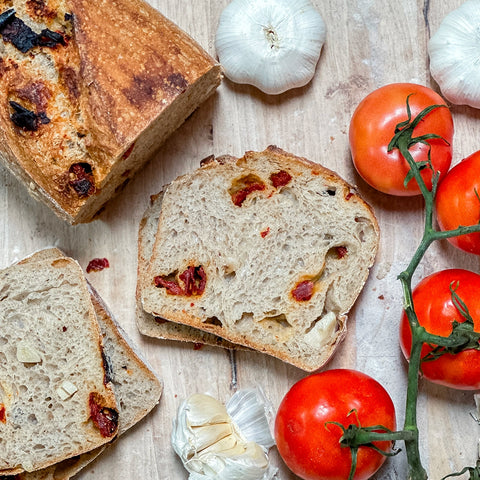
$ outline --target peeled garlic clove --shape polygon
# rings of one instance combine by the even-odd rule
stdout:
[[[445,98],[455,104],[471,106],[475,108],[480,108],[480,71],[478,67],[480,60],[480,0],[468,0],[462,5],[448,14],[443,20],[438,29],[429,41],[428,48],[430,59],[430,69],[432,76],[438,84]]]
[[[212,397],[207,395],[195,394],[189,397],[186,413],[188,421],[191,426],[201,426],[207,424],[215,424],[229,422],[229,416],[225,407]]]
[[[215,46],[219,60],[224,69],[225,76],[235,83],[252,84],[267,94],[279,94],[293,88],[304,86],[312,79],[326,36],[325,24],[320,14],[308,0],[234,0],[222,11],[215,39]]]
[[[174,450],[180,457],[185,467],[190,473],[189,480],[272,480],[277,470],[271,466],[267,454],[268,448],[274,444],[266,417],[266,401],[262,395],[253,390],[239,390],[228,403],[227,407],[209,395],[196,394],[191,396],[180,405],[173,426],[171,439]],[[261,439],[263,444],[255,443],[250,437]],[[243,433],[241,426],[246,427],[247,435]],[[231,416],[239,420],[239,425]]]

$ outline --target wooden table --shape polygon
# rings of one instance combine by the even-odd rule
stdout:
[[[6,170],[0,169],[0,209],[2,233],[0,237],[0,265],[5,266],[42,247],[56,245],[78,260],[83,267],[94,257],[108,257],[110,269],[86,275],[104,298],[125,330],[139,345],[164,382],[164,391],[160,406],[147,418],[77,478],[164,480],[187,479],[187,474],[170,446],[171,423],[180,402],[194,392],[208,393],[223,401],[237,389],[260,385],[275,408],[293,383],[305,376],[304,372],[265,355],[248,352],[230,353],[214,346],[194,349],[192,345],[144,338],[136,330],[134,314],[136,271],[136,238],[139,221],[151,195],[178,175],[194,169],[205,156],[228,153],[241,156],[245,150],[261,150],[272,144],[327,166],[358,187],[362,195],[375,208],[382,234],[378,258],[363,292],[351,312],[347,337],[327,367],[354,367],[375,377],[390,393],[397,407],[399,425],[403,424],[406,376],[406,367],[398,346],[397,330],[402,307],[400,285],[396,278],[411,256],[423,231],[422,200],[418,198],[392,198],[372,190],[355,173],[350,157],[347,133],[352,112],[362,98],[377,87],[391,82],[416,82],[438,89],[429,74],[426,47],[428,39],[446,13],[461,4],[462,0],[413,1],[355,0],[314,0],[327,25],[327,40],[313,81],[306,87],[277,96],[264,95],[253,87],[237,85],[225,80],[213,97],[198,109],[167,142],[161,151],[110,205],[100,219],[89,224],[72,227],[61,221],[47,208],[35,202]],[[437,479],[476,461],[478,426],[469,414],[474,411],[473,392],[456,392],[421,381],[419,404],[419,421],[422,453],[431,478]],[[151,0],[152,4],[187,31],[214,56],[214,37],[219,16],[228,0]],[[454,164],[479,148],[480,112],[471,108],[452,106],[455,125]],[[431,247],[419,269],[416,279],[440,269],[453,266],[480,271],[479,258],[459,252],[445,242]],[[387,462],[375,479],[405,479],[406,459],[402,453]],[[296,479],[282,463],[273,448],[270,456],[279,468],[279,480]]]

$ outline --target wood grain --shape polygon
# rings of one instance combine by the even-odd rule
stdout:
[[[164,382],[164,393],[159,407],[89,468],[78,475],[78,479],[101,478],[160,480],[184,479],[188,476],[170,446],[171,423],[180,402],[191,393],[204,392],[226,401],[235,389],[260,385],[275,407],[292,384],[305,375],[302,371],[262,354],[242,351],[234,354],[211,346],[195,351],[192,345],[158,341],[143,337],[136,331],[134,313],[136,270],[136,238],[139,221],[151,195],[177,176],[198,166],[201,159],[213,153],[240,155],[247,150],[263,150],[269,143],[323,164],[357,186],[362,195],[375,208],[382,234],[378,257],[365,288],[350,315],[348,335],[327,367],[356,368],[376,377],[390,393],[397,408],[399,426],[403,423],[406,371],[398,346],[397,333],[402,306],[400,285],[397,278],[415,249],[422,232],[422,200],[387,197],[368,187],[354,172],[348,146],[348,126],[353,111],[362,98],[375,88],[391,82],[417,82],[439,90],[428,71],[427,41],[447,12],[460,5],[463,0],[405,0],[394,2],[375,0],[313,0],[327,24],[327,40],[314,78],[308,86],[277,96],[266,96],[251,86],[237,85],[225,80],[214,96],[197,110],[167,142],[159,153],[109,206],[100,218],[90,224],[71,227],[59,220],[45,207],[35,202],[8,172],[0,168],[0,266],[5,266],[40,248],[55,245],[77,259],[84,268],[93,257],[107,257],[111,267],[101,272],[88,274],[88,278],[103,297],[127,332],[139,345]],[[469,414],[474,410],[473,394],[452,391],[421,382],[419,405],[419,424],[421,431],[421,449],[433,480],[475,462],[478,427]],[[219,16],[228,0],[151,0],[151,4],[189,33],[214,56],[214,36]],[[452,106],[455,128],[454,163],[478,149],[479,111],[466,107]],[[480,271],[479,258],[460,253],[445,242],[431,247],[417,273],[416,280],[436,270],[452,266]],[[376,476],[377,480],[406,478],[406,458],[402,453],[387,462]],[[279,468],[279,480],[295,480],[272,449],[272,459]]]

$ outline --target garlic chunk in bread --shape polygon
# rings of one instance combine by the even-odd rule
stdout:
[[[375,258],[379,237],[378,224],[370,207],[335,173],[317,164],[271,146],[262,152],[248,152],[241,159],[225,156],[205,162],[202,167],[173,181],[165,190],[154,244],[148,266],[139,280],[143,308],[147,313],[213,333],[235,343],[265,352],[308,371],[319,369],[329,358],[345,333],[347,314],[361,291]]]

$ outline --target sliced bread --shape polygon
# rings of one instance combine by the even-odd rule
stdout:
[[[223,157],[205,162],[202,167],[173,181],[164,192],[154,245],[145,272],[140,272],[139,287],[143,309],[149,314],[194,327],[222,337],[232,342],[265,352],[308,371],[319,369],[329,358],[345,333],[347,314],[361,291],[375,258],[379,239],[378,225],[372,210],[358,195],[353,188],[333,172],[317,164],[290,154],[273,145],[262,152],[248,152],[241,158]]]
[[[25,185],[33,196],[48,204],[59,216],[71,223],[88,222],[110,198],[120,191],[174,130],[202,103],[214,92],[221,80],[221,67],[199,44],[144,0],[57,0],[53,2],[14,0],[2,3],[0,22],[0,159]]]
[[[79,265],[71,259],[61,258],[11,266],[0,272],[0,408],[2,412],[0,424],[0,474],[11,474],[37,470],[88,451],[110,442],[116,436],[118,429],[118,412],[115,397],[102,350],[102,338],[83,273]]]
[[[97,319],[103,336],[105,357],[110,368],[110,374],[119,410],[119,425],[118,432],[120,436],[147,415],[158,403],[162,393],[162,384],[156,375],[133,343],[118,324],[110,311],[94,288],[87,282]],[[67,480],[77,473],[96,458],[101,453],[105,447],[99,447],[94,450],[64,461],[41,470],[29,473],[25,472],[17,476],[16,480]],[[61,258],[65,256],[63,252],[55,248],[40,250],[20,263],[29,263],[48,258]]]
[[[145,335],[162,339],[190,342],[203,345],[219,346],[225,348],[236,349],[241,347],[226,340],[216,335],[185,325],[169,321],[145,312],[141,304],[139,283],[137,283],[136,321],[139,331]],[[138,277],[141,277],[148,265],[151,256],[162,206],[163,192],[151,196],[150,203],[143,216],[140,223],[138,238]]]

